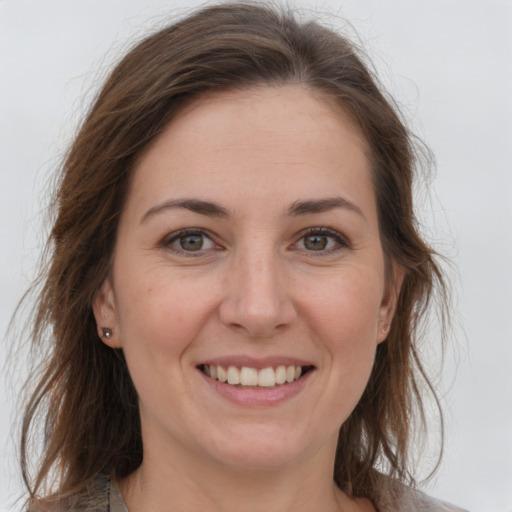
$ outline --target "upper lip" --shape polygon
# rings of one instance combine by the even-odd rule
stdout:
[[[226,367],[233,366],[240,368],[245,367],[260,369],[271,367],[275,368],[279,366],[299,366],[303,367],[308,366],[314,366],[311,362],[305,360],[292,357],[282,356],[268,356],[261,358],[255,358],[250,356],[238,355],[228,356],[209,358],[201,362],[198,366],[203,365],[210,365]]]

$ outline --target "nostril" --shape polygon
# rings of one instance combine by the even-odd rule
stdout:
[[[294,309],[285,305],[276,305],[272,308],[261,308],[249,307],[243,304],[230,304],[223,304],[219,310],[221,323],[230,328],[243,333],[247,336],[253,338],[272,338],[278,333],[283,332],[292,322],[296,315],[290,314],[286,309]]]

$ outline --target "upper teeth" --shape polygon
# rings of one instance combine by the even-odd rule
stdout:
[[[300,377],[302,372],[302,366],[291,366],[280,365],[275,368],[271,367],[264,368],[259,370],[251,367],[243,367],[239,368],[235,366],[224,367],[219,365],[204,365],[203,368],[205,374],[221,382],[233,385],[251,386],[272,387],[286,383],[292,382]]]

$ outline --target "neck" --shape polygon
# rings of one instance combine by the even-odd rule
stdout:
[[[284,467],[269,470],[225,467],[212,461],[203,461],[199,464],[190,461],[189,457],[183,457],[178,453],[172,453],[172,464],[162,463],[162,452],[154,454],[145,450],[144,462],[135,472],[120,483],[121,490],[130,512],[141,512],[145,510],[187,512],[206,510],[210,512],[233,512],[243,510],[247,512],[343,512],[375,511],[366,500],[350,499],[334,484],[332,477],[332,463],[318,465],[317,459]],[[324,454],[318,453],[317,458],[325,458]]]

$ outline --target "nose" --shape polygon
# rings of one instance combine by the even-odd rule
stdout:
[[[219,308],[219,312],[222,323],[230,328],[235,329],[252,338],[270,338],[282,331],[294,321],[297,315],[291,295],[290,282],[282,263],[272,251],[255,253],[247,249],[235,259],[226,275],[224,296]]]

